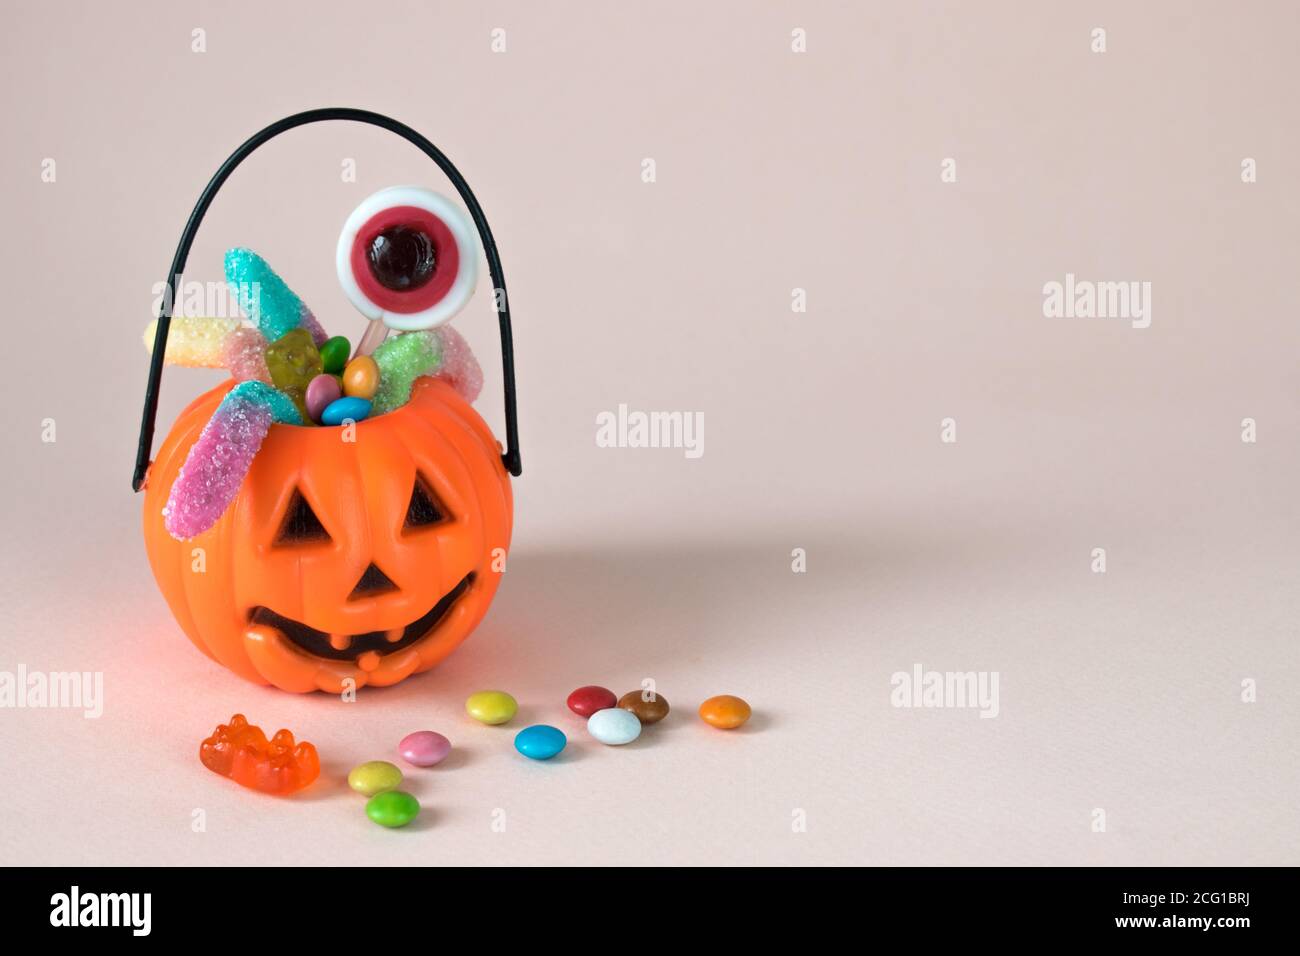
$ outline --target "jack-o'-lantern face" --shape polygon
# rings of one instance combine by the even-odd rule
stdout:
[[[389,685],[434,666],[462,641],[482,618],[496,590],[511,532],[511,491],[498,446],[484,422],[445,381],[420,379],[407,406],[348,428],[272,427],[234,502],[211,529],[188,541],[177,541],[163,528],[162,508],[177,471],[229,384],[203,395],[181,414],[153,464],[145,487],[145,537],[153,571],[179,623],[196,645],[220,663],[250,680],[297,692],[320,690],[336,693],[348,686]]]

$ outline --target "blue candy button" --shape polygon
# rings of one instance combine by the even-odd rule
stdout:
[[[557,728],[549,725],[533,725],[522,730],[515,736],[515,747],[524,756],[537,760],[549,759],[560,753],[566,747],[567,741],[565,734]]]
[[[327,405],[321,414],[321,424],[329,426],[342,425],[346,419],[358,422],[364,420],[369,414],[372,406],[370,401],[362,398],[349,396],[337,399]]]

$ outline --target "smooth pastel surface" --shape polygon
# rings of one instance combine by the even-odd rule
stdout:
[[[348,785],[353,791],[369,796],[394,789],[402,784],[403,774],[397,766],[387,761],[376,760],[363,763],[353,768],[348,775]]]
[[[368,800],[365,807],[366,815],[376,824],[389,828],[400,828],[412,822],[420,812],[420,806],[418,800],[410,794],[402,791],[390,790],[375,795]]]
[[[618,707],[599,710],[588,719],[587,728],[591,736],[600,742],[609,745],[624,745],[637,739],[641,732],[641,724],[636,715],[629,711]]]
[[[515,737],[514,744],[517,751],[528,758],[536,760],[547,760],[562,752],[567,743],[567,736],[556,727],[548,725],[535,725],[522,729]]]
[[[1300,591],[1295,583],[1300,524],[1300,326],[1288,300],[1300,198],[1295,117],[1297,10],[1293,4],[1125,4],[1087,24],[1081,4],[825,4],[746,9],[728,4],[613,9],[592,3],[512,5],[494,25],[484,4],[403,4],[359,20],[303,4],[7,5],[9,277],[11,357],[4,677],[19,667],[105,671],[104,716],[86,721],[70,710],[0,709],[9,785],[0,796],[0,855],[7,866],[221,866],[346,866],[483,865],[488,854],[513,866],[1294,866],[1300,863]],[[239,141],[282,115],[335,101],[378,109],[425,133],[464,172],[496,234],[514,309],[524,475],[514,481],[517,530],[497,599],[477,632],[432,672],[345,703],[248,685],[185,647],[144,562],[129,471],[149,360],[139,341],[151,294],[204,182]],[[258,246],[329,329],[357,340],[365,324],[335,288],[326,249],[357,196],[401,179],[453,190],[425,155],[386,131],[337,120],[290,130],[250,155],[215,198],[185,272],[219,281],[225,246]],[[253,793],[195,765],[198,740],[233,710],[317,743],[329,778],[286,800]],[[379,831],[342,777],[426,726],[449,736],[472,751],[452,779],[409,790],[428,806],[404,831]],[[563,704],[578,679],[630,690],[654,675],[674,712],[628,748],[598,748]],[[1146,330],[1119,319],[1045,319],[1039,290],[1070,268],[1080,280],[1152,279],[1163,304]],[[630,410],[704,410],[699,460],[670,449],[596,448],[592,418],[626,400]],[[891,673],[1000,670],[1000,713],[890,707]],[[524,764],[505,728],[472,726],[457,704],[474,689],[508,684],[521,705],[516,721],[556,723],[574,744],[552,763]],[[504,442],[497,330],[486,263],[476,299],[455,319],[489,374],[478,410]],[[225,372],[165,368],[154,454],[181,410]],[[752,694],[753,717],[737,732],[707,730],[694,710],[717,693]],[[261,945],[237,931],[241,891],[215,886],[200,933],[229,919],[230,947]],[[83,267],[59,256],[69,237],[96,226],[113,234],[82,246]],[[612,893],[575,899],[564,922],[578,932],[589,906],[618,906]],[[721,234],[673,226],[693,210],[723,217]],[[670,163],[650,145],[622,164],[629,145],[672,135]],[[588,301],[571,304],[577,264],[591,269]],[[639,183],[639,157],[658,156],[659,183]],[[488,56],[492,25],[509,33],[509,53]],[[57,443],[34,440],[43,416],[58,419]],[[1087,50],[1091,27],[1107,26],[1108,53]],[[529,136],[528,160],[490,152]],[[774,253],[770,245],[817,232],[819,241]],[[57,184],[34,172],[45,155],[58,159]],[[1091,547],[1107,548],[1107,574],[1089,570]],[[807,287],[807,313],[789,312],[793,286]],[[358,184],[339,181],[342,158],[356,157]],[[1258,444],[1239,441],[1246,415],[1259,421]],[[1246,154],[1259,161],[1259,183],[1240,181]],[[1104,806],[1108,833],[1090,832],[1089,811]],[[207,834],[188,831],[192,808],[205,808]],[[208,52],[192,53],[185,38],[202,25]],[[807,53],[790,52],[794,26],[807,28]],[[957,182],[939,182],[943,156],[954,156]],[[792,809],[806,809],[807,833],[791,833]],[[504,834],[487,826],[496,805],[509,816]],[[790,571],[794,547],[806,549],[807,573]],[[1245,677],[1259,685],[1256,704],[1240,700]],[[953,414],[957,443],[935,437]]]
[[[303,329],[292,329],[270,344],[265,351],[265,359],[273,384],[280,389],[300,389],[304,391],[311,380],[323,372],[323,364],[319,353],[307,331]]]
[[[481,393],[484,379],[482,369],[468,343],[461,334],[450,325],[444,325],[435,330],[439,337],[441,360],[435,376],[447,380],[466,401],[473,403]]]
[[[343,336],[333,336],[320,345],[319,349],[325,373],[338,374],[342,372],[346,366],[351,347],[348,339]]]
[[[589,717],[598,711],[616,706],[617,699],[613,692],[604,687],[589,685],[578,688],[569,694],[566,703],[569,709],[576,714],[585,717]]]
[[[165,528],[176,538],[185,540],[202,533],[214,524],[235,497],[253,459],[274,422],[302,424],[300,414],[289,398],[263,382],[249,381],[238,385],[226,395],[192,447],[170,490],[168,502],[163,510]]]
[[[408,734],[399,742],[398,749],[403,759],[414,766],[429,767],[436,765],[446,758],[451,749],[451,743],[448,738],[437,732],[423,730]]]
[[[373,398],[379,386],[381,373],[373,357],[363,355],[355,358],[348,362],[342,373],[342,381],[344,392],[348,396],[361,398],[369,400]]]
[[[224,367],[223,352],[226,341],[243,323],[238,319],[178,316],[173,316],[170,322],[165,352],[165,364],[187,367]],[[147,325],[144,334],[144,343],[148,351],[152,353],[159,319],[155,319]]]
[[[730,695],[717,695],[706,700],[699,706],[699,716],[710,725],[720,729],[735,729],[749,720],[752,712],[750,706],[744,699]]]
[[[348,420],[359,422],[367,418],[371,410],[371,403],[365,399],[346,396],[335,400],[325,407],[321,415],[321,424],[331,426],[343,425]]]
[[[516,700],[509,694],[501,691],[489,690],[474,693],[467,698],[465,708],[468,714],[483,723],[493,725],[504,724],[514,717],[518,708]]]
[[[642,690],[638,690],[627,693],[618,699],[617,706],[634,713],[643,725],[656,724],[667,716],[670,710],[668,702],[664,696],[656,693],[652,694]]]
[[[338,380],[335,376],[327,374],[316,375],[308,384],[304,398],[306,410],[311,419],[317,423],[321,423],[323,413],[328,406],[341,397],[341,390]]]
[[[432,373],[438,368],[441,358],[441,340],[436,331],[419,331],[400,334],[382,343],[372,354],[378,370],[378,388],[373,398],[378,415],[402,406],[409,400],[412,386],[417,377]]]
[[[325,341],[324,334],[314,316],[302,301],[258,254],[247,248],[232,248],[225,253],[224,262],[227,281],[245,315],[258,327],[269,341],[274,342],[292,329],[303,328],[313,343]]]

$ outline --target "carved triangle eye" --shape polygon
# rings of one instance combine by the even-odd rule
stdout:
[[[299,490],[295,489],[279,531],[273,543],[276,548],[316,542],[329,542],[331,538],[306,499]]]
[[[404,527],[409,529],[435,525],[449,520],[448,514],[429,485],[422,477],[417,475],[408,507]]]

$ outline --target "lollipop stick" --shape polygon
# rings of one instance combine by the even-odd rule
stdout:
[[[385,339],[388,333],[388,326],[381,320],[371,320],[365,332],[359,342],[354,353],[353,357],[371,354]]]

